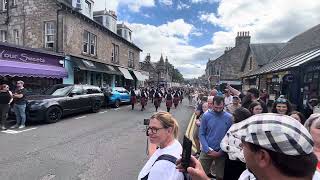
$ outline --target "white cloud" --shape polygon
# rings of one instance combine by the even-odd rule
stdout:
[[[188,9],[192,6],[185,4],[181,2],[179,2],[177,6],[177,10]]]
[[[218,2],[221,0],[191,0],[191,3],[211,3]]]
[[[188,37],[193,34],[193,31],[196,30],[193,25],[186,23],[183,19],[179,19],[174,21],[158,26],[139,24],[128,24],[133,31],[133,42],[143,49],[143,53],[141,53],[141,60],[145,59],[145,54],[150,53],[153,61],[158,61],[162,53],[164,56],[168,56],[169,62],[179,69],[184,76],[188,78],[202,76],[205,72],[205,65],[208,59],[213,56],[216,56],[223,51],[220,49],[214,49],[212,45],[209,45],[197,48],[192,46],[188,44]]]
[[[117,11],[118,7],[121,5],[126,5],[130,11],[131,10],[133,12],[139,12],[141,7],[151,7],[155,6],[155,4],[154,0],[107,0],[106,2],[102,0],[99,0],[95,1],[94,9],[95,11],[100,10],[102,10],[106,8],[108,11],[109,9],[112,10]]]
[[[234,44],[234,39],[238,31],[250,31],[251,38],[251,42],[259,43],[264,42],[285,42],[294,36],[319,23],[320,15],[318,12],[320,8],[320,1],[306,0],[302,1],[296,0],[263,0],[259,1],[243,0],[221,0],[218,7],[216,14],[212,13],[206,13],[202,12],[198,14],[201,21],[208,22],[225,30],[223,31],[215,32],[212,39],[215,47],[229,46]]]
[[[170,6],[174,5],[173,4],[173,1],[171,0],[159,0],[159,3],[163,5]]]

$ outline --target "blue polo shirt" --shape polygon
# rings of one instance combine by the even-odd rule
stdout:
[[[231,127],[232,123],[232,116],[230,113],[226,112],[217,113],[211,110],[209,110],[203,114],[200,127],[199,134],[200,141],[202,145],[202,151],[206,153],[208,153],[210,147],[216,152],[220,151],[220,144],[223,138],[230,127]]]

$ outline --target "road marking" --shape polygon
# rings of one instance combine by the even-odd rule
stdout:
[[[76,119],[81,119],[86,117],[88,116],[82,116],[75,118]]]
[[[10,130],[2,131],[3,133],[12,134],[16,134],[29,131],[37,129],[36,127],[32,128],[19,131],[15,130]]]
[[[101,114],[108,112],[109,111],[101,111],[103,112],[98,112]]]

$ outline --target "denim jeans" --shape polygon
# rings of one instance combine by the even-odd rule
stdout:
[[[16,125],[25,125],[26,119],[26,115],[25,111],[26,107],[26,104],[20,104],[22,105],[16,104],[14,104],[14,110],[16,117]]]

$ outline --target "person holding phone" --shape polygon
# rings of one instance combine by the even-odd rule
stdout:
[[[178,124],[176,120],[170,113],[166,112],[158,112],[151,117],[149,125],[147,129],[147,134],[149,137],[150,143],[155,144],[159,147],[152,155],[146,163],[140,172],[138,176],[138,180],[184,180],[184,175],[176,169],[175,163],[163,158],[163,157],[168,156],[178,159],[182,153],[182,147],[178,140],[177,140],[179,128]]]

